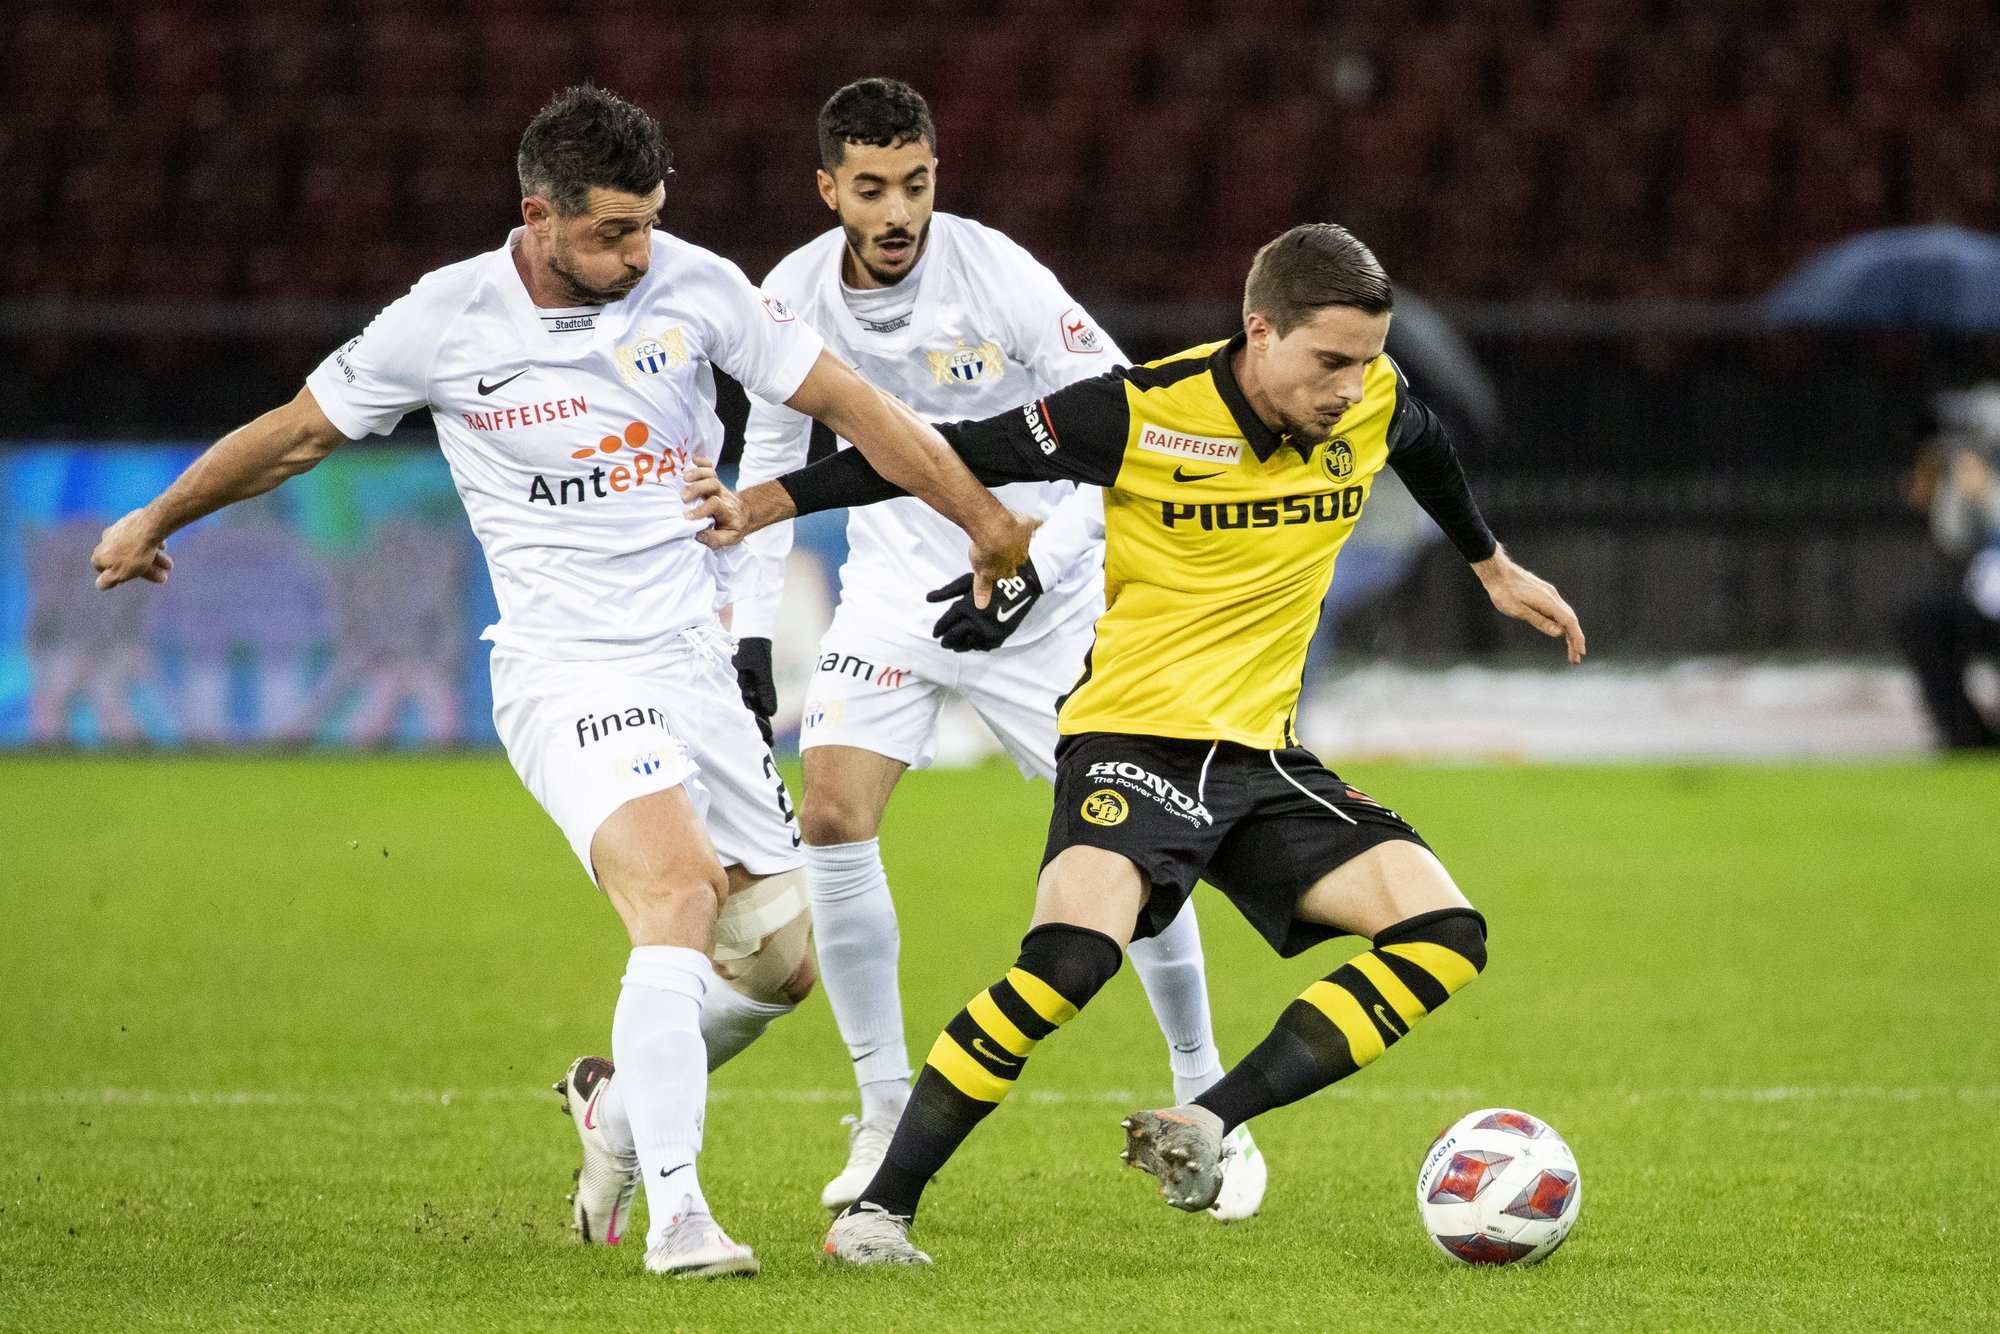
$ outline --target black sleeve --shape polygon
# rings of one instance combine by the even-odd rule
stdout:
[[[1110,486],[1121,467],[1130,424],[1123,370],[1074,383],[1052,394],[987,419],[939,424],[937,428],[982,484],[993,486],[1011,482],[1063,480]],[[842,449],[828,459],[776,479],[793,500],[799,514],[870,504],[907,493],[881,477],[858,449]]]
[[[1441,528],[1469,563],[1491,558],[1498,546],[1472,495],[1448,431],[1438,417],[1410,392],[1399,372],[1397,379],[1398,404],[1388,435],[1389,462],[1417,502]]]

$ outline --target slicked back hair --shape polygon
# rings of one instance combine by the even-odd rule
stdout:
[[[830,173],[843,162],[847,144],[854,143],[880,147],[897,147],[921,140],[935,153],[937,143],[935,130],[926,100],[910,85],[894,79],[870,77],[846,85],[831,96],[818,115],[818,136],[822,166]]]
[[[1393,310],[1393,291],[1386,273],[1369,248],[1341,226],[1329,222],[1296,226],[1263,246],[1256,255],[1245,283],[1244,314],[1261,313],[1282,337],[1313,316],[1315,311],[1328,306],[1350,306],[1372,316]]]
[[[602,188],[640,196],[649,195],[671,171],[671,156],[658,123],[645,110],[603,89],[585,83],[562,90],[536,114],[524,133],[516,161],[523,198],[536,194],[548,200],[560,216],[575,217],[585,212],[589,189]]]

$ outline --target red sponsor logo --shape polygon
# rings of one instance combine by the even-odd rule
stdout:
[[[493,433],[576,418],[589,414],[586,401],[581,395],[516,406],[501,407],[488,411],[467,411],[460,413],[464,423],[472,430]]]

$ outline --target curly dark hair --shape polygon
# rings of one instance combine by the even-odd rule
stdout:
[[[671,156],[659,125],[645,110],[605,90],[586,84],[565,88],[537,113],[524,132],[516,162],[523,197],[539,195],[547,199],[560,216],[575,217],[584,212],[589,189],[602,188],[643,196],[651,193],[671,171]]]
[[[837,91],[826,103],[818,116],[818,134],[822,165],[830,172],[842,163],[848,143],[892,148],[920,140],[936,152],[936,133],[926,101],[912,86],[894,79],[875,77],[855,81]]]
[[[1336,305],[1353,307],[1373,316],[1393,309],[1393,290],[1387,275],[1370,249],[1343,227],[1329,223],[1297,225],[1259,249],[1245,283],[1244,314],[1261,313],[1282,337],[1321,308]]]

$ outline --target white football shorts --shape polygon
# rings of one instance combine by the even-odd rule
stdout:
[[[821,642],[819,661],[807,690],[801,725],[800,750],[829,745],[851,746],[901,761],[915,769],[926,767],[938,752],[938,715],[950,694],[965,699],[993,731],[1024,776],[1054,780],[1058,700],[1075,685],[1094,636],[1098,606],[1086,605],[1071,612],[1067,622],[1017,648],[1004,644],[993,651],[956,653],[943,648],[935,639],[870,634],[859,618],[840,609]]]
[[[627,800],[685,784],[724,865],[740,865],[753,876],[770,876],[803,865],[792,802],[751,712],[744,706],[732,661],[733,640],[718,627],[699,627],[673,640],[669,648],[642,658],[554,661],[495,646],[491,661],[495,725],[510,760],[529,791],[556,822],[594,882],[590,843],[601,824]]]

